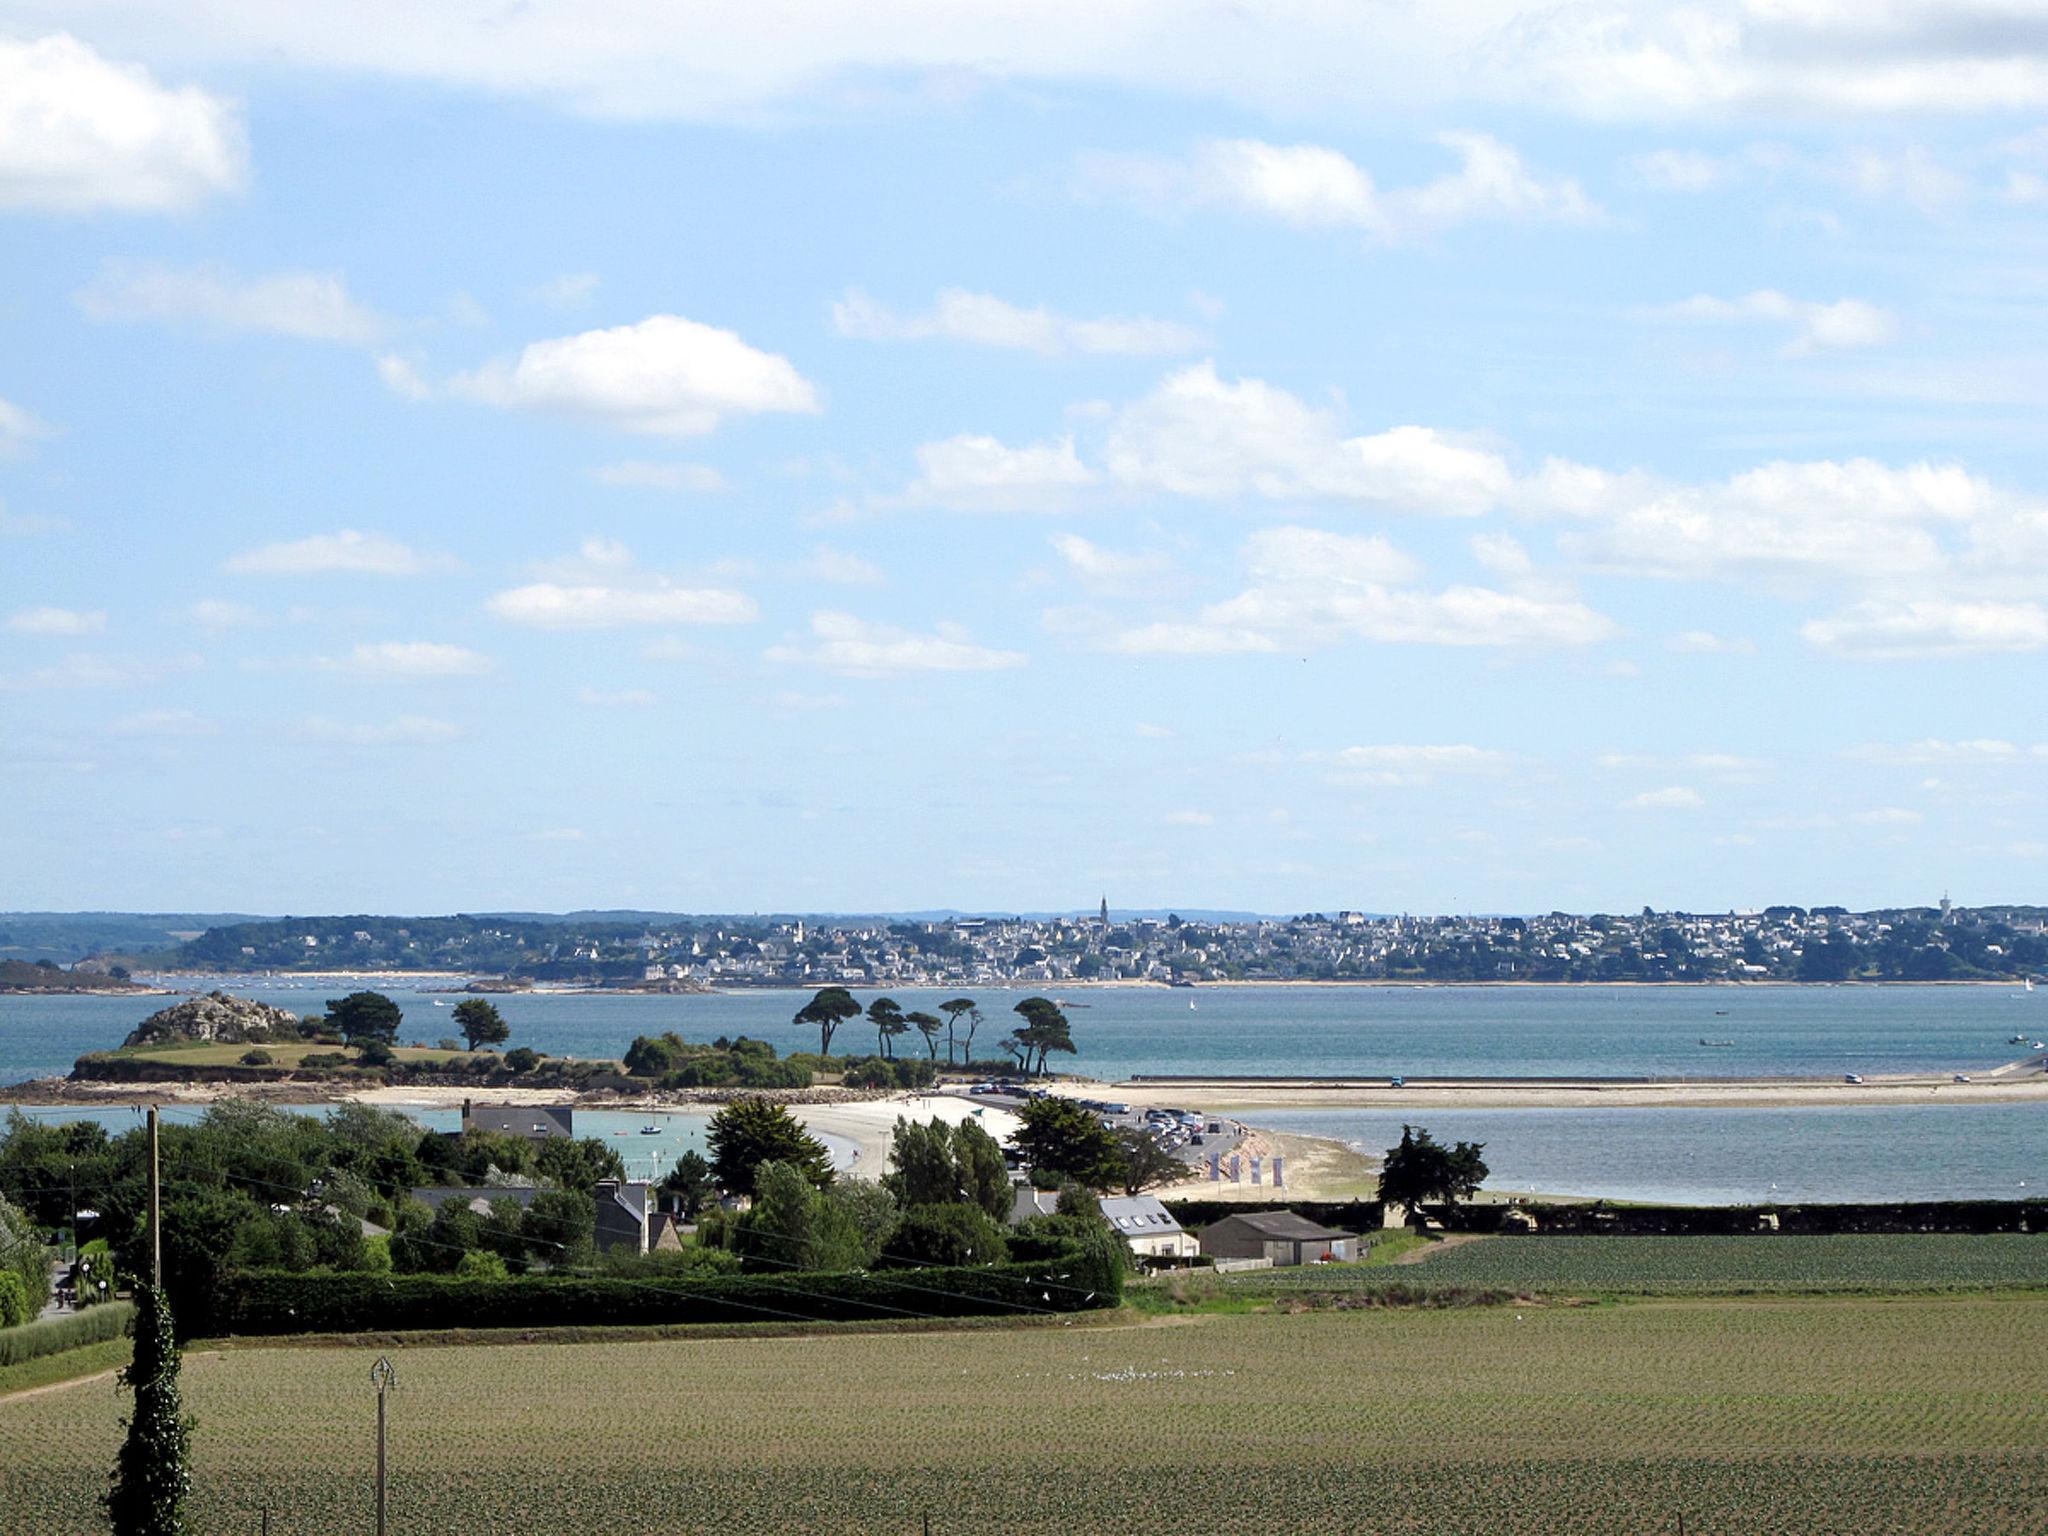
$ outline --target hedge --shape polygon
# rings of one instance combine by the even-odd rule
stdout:
[[[1381,1230],[1383,1205],[1378,1201],[1314,1201],[1277,1198],[1269,1202],[1194,1198],[1165,1200],[1166,1207],[1187,1231],[1198,1232],[1213,1222],[1254,1211],[1286,1210],[1328,1227],[1347,1232],[1365,1234]]]
[[[1760,1216],[1774,1214],[1781,1234],[1815,1235],[1933,1233],[1966,1234],[2048,1232],[2048,1201],[1965,1201],[1752,1205],[1702,1207],[1656,1205],[1556,1204],[1528,1202],[1516,1207],[1535,1217],[1541,1232],[1560,1235],[1753,1235],[1760,1230]],[[1425,1208],[1449,1230],[1480,1233],[1498,1231],[1508,1206],[1485,1204]]]
[[[714,1276],[695,1280],[641,1280],[543,1275],[487,1280],[428,1274],[240,1272],[225,1278],[212,1317],[187,1323],[187,1333],[252,1335],[374,1332],[468,1328],[757,1322],[795,1317],[813,1322],[1077,1311],[1115,1305],[1121,1298],[1121,1273],[1101,1273],[1099,1264],[1076,1247],[1056,1262],[861,1273]]]
[[[0,1367],[10,1366],[125,1335],[134,1312],[133,1303],[116,1301],[103,1303],[78,1312],[37,1320],[12,1329],[0,1330]]]

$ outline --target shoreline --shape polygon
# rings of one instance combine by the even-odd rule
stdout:
[[[1418,978],[1222,978],[1178,984],[1137,978],[1020,980],[985,983],[955,979],[847,983],[852,990],[887,992],[980,989],[999,992],[1105,990],[1197,991],[1246,988],[1569,990],[1600,989],[1764,989],[2020,988],[2022,979],[1997,977],[1930,980],[1851,979],[1838,982],[1803,981],[1793,978],[1715,978],[1692,981],[1666,980],[1545,981],[1510,979],[1431,980]],[[150,972],[156,983],[145,990],[160,995],[180,993],[188,981],[194,990],[205,990],[204,983],[232,981],[245,984],[355,980],[477,982],[516,989],[508,994],[493,992],[478,995],[708,997],[779,991],[799,996],[816,990],[814,983],[710,981],[700,990],[665,991],[655,984],[584,985],[522,981],[462,971],[414,970],[376,970],[372,971]],[[4,995],[146,995],[140,991],[125,994],[109,990],[0,993]]]

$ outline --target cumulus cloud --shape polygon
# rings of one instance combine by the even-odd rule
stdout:
[[[1097,154],[1083,158],[1077,174],[1083,194],[1118,195],[1166,208],[1217,208],[1276,220],[1296,227],[1349,229],[1383,242],[1424,235],[1476,220],[1591,222],[1600,212],[1575,179],[1544,177],[1530,170],[1514,148],[1482,133],[1439,133],[1435,141],[1458,158],[1458,169],[1425,183],[1382,190],[1371,173],[1339,150],[1316,144],[1279,145],[1251,139],[1209,140],[1183,160]]]
[[[320,659],[316,664],[323,670],[342,672],[366,678],[388,680],[417,680],[477,676],[490,672],[497,664],[494,659],[455,644],[421,641],[359,642],[345,656]]]
[[[93,321],[187,323],[223,332],[265,334],[362,346],[375,340],[387,326],[383,318],[355,298],[339,275],[292,270],[247,279],[219,267],[174,268],[108,263],[94,281],[72,295],[80,311]]]
[[[1858,824],[1877,827],[1900,827],[1917,825],[1924,820],[1923,814],[1912,809],[1893,806],[1886,806],[1855,813],[1850,819]]]
[[[493,614],[510,622],[550,630],[588,630],[636,627],[743,623],[757,617],[755,600],[745,594],[716,587],[678,584],[662,574],[638,570],[630,549],[615,540],[590,539],[570,558],[541,563],[535,569],[544,579],[496,593],[486,605]]]
[[[1696,629],[1681,632],[1669,638],[1666,643],[1668,648],[1682,654],[1720,654],[1743,655],[1754,654],[1757,648],[1754,642],[1746,638],[1722,636],[1710,631]]]
[[[2003,766],[2023,761],[2029,756],[2025,748],[2010,741],[1996,738],[1982,738],[1951,740],[1929,738],[1905,743],[1862,743],[1847,749],[1844,755],[1854,760],[1900,766],[1956,768],[1978,766]],[[2032,750],[2035,756],[2048,756],[2048,746],[2037,746]]]
[[[1108,593],[1126,592],[1153,587],[1172,567],[1171,559],[1159,551],[1127,552],[1113,551],[1075,534],[1063,533],[1052,537],[1050,543],[1068,570],[1091,590]]]
[[[1191,809],[1183,809],[1168,813],[1163,819],[1168,826],[1197,828],[1212,826],[1216,819],[1212,813]]]
[[[1666,810],[1691,810],[1703,808],[1705,801],[1698,791],[1688,786],[1676,785],[1640,793],[1623,801],[1621,809],[1643,811]]]
[[[231,573],[253,575],[300,575],[338,573],[407,577],[446,567],[451,563],[444,557],[426,555],[387,535],[344,529],[332,534],[313,535],[297,540],[268,544],[231,557],[224,566]]]
[[[1514,483],[1507,464],[1498,454],[1424,426],[1398,426],[1376,434],[1346,437],[1334,411],[1315,408],[1287,391],[1257,379],[1223,380],[1208,361],[1171,374],[1152,393],[1120,410],[1110,425],[1103,454],[1107,471],[1121,486],[1218,499],[1252,494],[1270,499],[1338,499],[1443,515],[1477,515],[1498,504]]]
[[[1080,461],[1072,437],[1014,448],[991,436],[968,434],[922,445],[915,451],[920,473],[900,499],[908,504],[936,506],[965,511],[1012,512],[1051,512],[1065,509],[1079,492],[1097,483],[1097,475]]]
[[[315,715],[303,721],[295,733],[300,740],[317,744],[358,747],[412,746],[441,744],[459,739],[464,733],[460,726],[445,720],[421,716],[401,716],[385,723],[345,722]]]
[[[1108,640],[1109,649],[1136,654],[1221,654],[1319,647],[1350,640],[1456,646],[1553,648],[1583,646],[1613,637],[1614,623],[1567,594],[1543,595],[1464,585],[1434,591],[1410,585],[1420,568],[1383,538],[1342,535],[1312,529],[1285,527],[1262,530],[1247,540],[1242,556],[1251,584],[1235,597],[1206,606],[1195,620],[1159,622],[1119,632]]]
[[[854,553],[828,545],[821,544],[813,547],[798,568],[800,575],[806,579],[835,585],[862,586],[881,585],[886,579],[886,573],[878,564]]]
[[[100,211],[163,212],[180,210],[242,187],[246,176],[247,151],[238,108],[196,87],[166,88],[143,67],[111,61],[74,36],[58,34],[31,41],[0,37],[0,207],[72,213]]]
[[[1024,308],[988,294],[949,287],[938,294],[931,309],[921,313],[902,314],[889,310],[859,290],[851,290],[831,308],[837,333],[848,338],[886,341],[939,339],[1028,351],[1051,357],[1072,353],[1112,355],[1156,355],[1191,351],[1203,343],[1198,331],[1177,322],[1142,317],[1079,319],[1062,315],[1044,306]]]
[[[99,633],[106,629],[107,615],[103,610],[85,611],[46,606],[18,610],[7,619],[7,628],[14,633],[53,637],[73,637]]]
[[[1841,655],[1871,659],[1945,658],[2000,653],[2032,652],[2048,646],[2048,610],[2035,603],[1972,602],[1933,599],[1892,602],[1864,602],[1831,617],[1810,620],[1801,627],[1802,636],[1815,647]]]
[[[36,441],[49,435],[49,427],[28,410],[0,397],[0,458],[13,458],[23,456]]]
[[[697,463],[627,460],[601,466],[591,471],[591,477],[599,483],[613,487],[699,494],[719,493],[730,488],[724,475],[714,467]]]
[[[1867,301],[1847,298],[1826,302],[1796,300],[1776,290],[1762,289],[1733,299],[1700,294],[1675,303],[1639,311],[1647,319],[1690,324],[1718,324],[1762,321],[1788,327],[1793,334],[1781,349],[1781,355],[1795,358],[1824,351],[1882,345],[1895,339],[1899,329],[1896,315]]]
[[[810,626],[814,644],[807,646],[787,644],[770,647],[765,656],[777,663],[813,665],[843,675],[872,678],[928,672],[981,672],[1003,670],[1023,665],[1027,658],[1020,652],[989,648],[975,643],[962,626],[942,623],[934,634],[923,634],[864,620],[843,612],[823,611],[814,614]]]
[[[201,658],[190,654],[139,656],[71,652],[53,664],[24,674],[0,674],[0,691],[110,689],[160,684],[171,676],[196,670],[202,666]]]
[[[693,436],[711,432],[727,416],[766,413],[816,414],[821,408],[814,388],[785,357],[754,348],[733,332],[674,315],[659,314],[633,324],[531,343],[514,359],[497,361],[449,382],[453,393],[487,404],[559,414],[625,432],[662,436]]]
[[[1505,753],[1468,744],[1381,744],[1348,747],[1329,755],[1312,755],[1311,760],[1330,763],[1332,782],[1381,787],[1409,787],[1429,784],[1442,777],[1493,777],[1505,772],[1511,762]]]

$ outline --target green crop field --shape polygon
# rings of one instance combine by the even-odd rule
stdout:
[[[1269,1313],[1152,1323],[940,1333],[401,1349],[392,1408],[394,1533],[918,1533],[928,1512],[934,1534],[1265,1531],[1670,1533],[1701,1532],[2048,1532],[2048,1295],[1872,1298],[1647,1301],[1633,1306]],[[204,1532],[255,1531],[266,1500],[277,1536],[367,1530],[375,1411],[367,1373],[374,1349],[237,1349],[187,1359],[187,1400],[197,1419],[194,1511]],[[0,1531],[97,1532],[92,1502],[114,1450],[122,1398],[103,1380],[0,1404]]]

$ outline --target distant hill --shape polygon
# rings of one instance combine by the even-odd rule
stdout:
[[[103,973],[70,971],[20,960],[0,960],[0,993],[53,993],[145,990],[135,984]]]
[[[32,912],[0,912],[0,958],[30,961],[46,958],[65,965],[93,955],[150,956],[172,952],[184,939],[213,928],[255,920],[246,914],[210,913]]]

